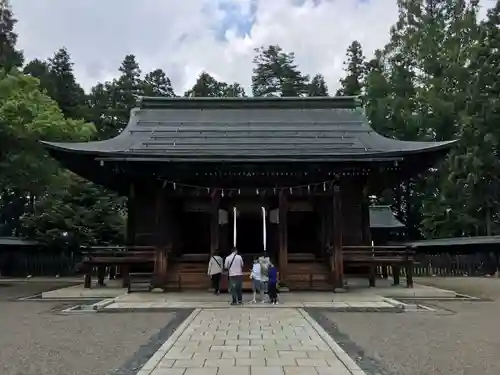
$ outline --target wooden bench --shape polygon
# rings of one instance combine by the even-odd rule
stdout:
[[[139,292],[150,292],[152,289],[153,272],[129,272],[129,276],[128,293]]]
[[[346,246],[342,247],[344,265],[352,267],[367,267],[369,270],[369,282],[371,287],[375,286],[376,269],[380,266],[384,269],[383,273],[387,276],[387,267],[390,266],[393,270],[394,285],[399,285],[400,281],[400,270],[403,266],[406,271],[406,275],[407,287],[413,287],[413,274],[414,256],[415,252],[410,247],[398,246]]]
[[[108,247],[96,247],[84,248],[81,252],[84,258],[80,265],[83,270],[85,275],[84,284],[84,288],[91,288],[92,269],[97,266],[97,271],[98,285],[104,285],[105,271],[107,267],[120,267],[122,276],[122,287],[129,287],[130,281],[130,268],[134,265],[141,265],[154,264],[155,258],[155,251],[153,247],[147,246],[112,246]]]

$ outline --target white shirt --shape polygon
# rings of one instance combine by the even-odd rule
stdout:
[[[257,262],[258,263],[254,263],[252,269],[251,274],[251,278],[255,280],[260,281],[261,279],[261,265]]]
[[[223,260],[221,256],[216,255],[211,257],[209,262],[208,269],[208,275],[213,276],[211,275],[222,273]]]
[[[228,256],[225,260],[224,267],[229,270],[229,276],[240,276],[244,273],[242,272],[243,266],[243,261],[242,257],[238,254],[233,252],[233,253]]]

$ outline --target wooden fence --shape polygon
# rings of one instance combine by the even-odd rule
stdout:
[[[0,275],[4,277],[15,277],[40,276],[71,276],[76,274],[76,264],[81,261],[81,257],[77,252],[73,253],[67,253],[56,251],[52,251],[36,248],[20,249],[13,249],[5,250],[0,251]]]
[[[475,252],[477,253],[465,254],[435,253],[430,254],[426,253],[417,253],[415,256],[415,264],[413,270],[413,275],[417,277],[422,276],[483,276],[495,273],[497,266],[497,260],[488,253],[482,252]],[[405,277],[405,270],[401,268],[401,275]],[[389,266],[388,274],[392,277],[392,271]],[[382,274],[380,266],[379,273]]]
[[[1,249],[0,254],[0,275],[7,277],[46,276],[71,276],[76,274],[76,266],[82,259],[80,252],[62,252],[45,250],[37,248],[28,248],[26,249]],[[484,252],[476,252],[470,254],[430,253],[419,253],[415,254],[414,276],[482,276],[495,273],[497,259]],[[403,277],[405,270],[400,270]],[[389,266],[389,275],[391,275],[391,270]]]

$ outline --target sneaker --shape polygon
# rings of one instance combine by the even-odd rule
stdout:
[[[251,303],[254,304],[256,303],[256,300],[251,300]]]

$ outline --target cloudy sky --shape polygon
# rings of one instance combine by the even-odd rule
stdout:
[[[24,50],[27,59],[49,57],[61,46],[68,48],[74,62],[77,78],[87,89],[97,82],[113,78],[125,54],[136,54],[143,72],[161,68],[165,70],[179,93],[192,85],[200,71],[205,70],[222,80],[229,82],[237,81],[248,88],[251,76],[253,49],[262,45],[278,44],[286,50],[295,52],[302,71],[312,74],[323,73],[332,92],[342,74],[342,64],[348,44],[355,39],[361,42],[368,57],[387,42],[389,29],[397,17],[396,0],[10,0],[18,21],[19,47]],[[481,0],[482,6],[490,6],[495,0]]]

